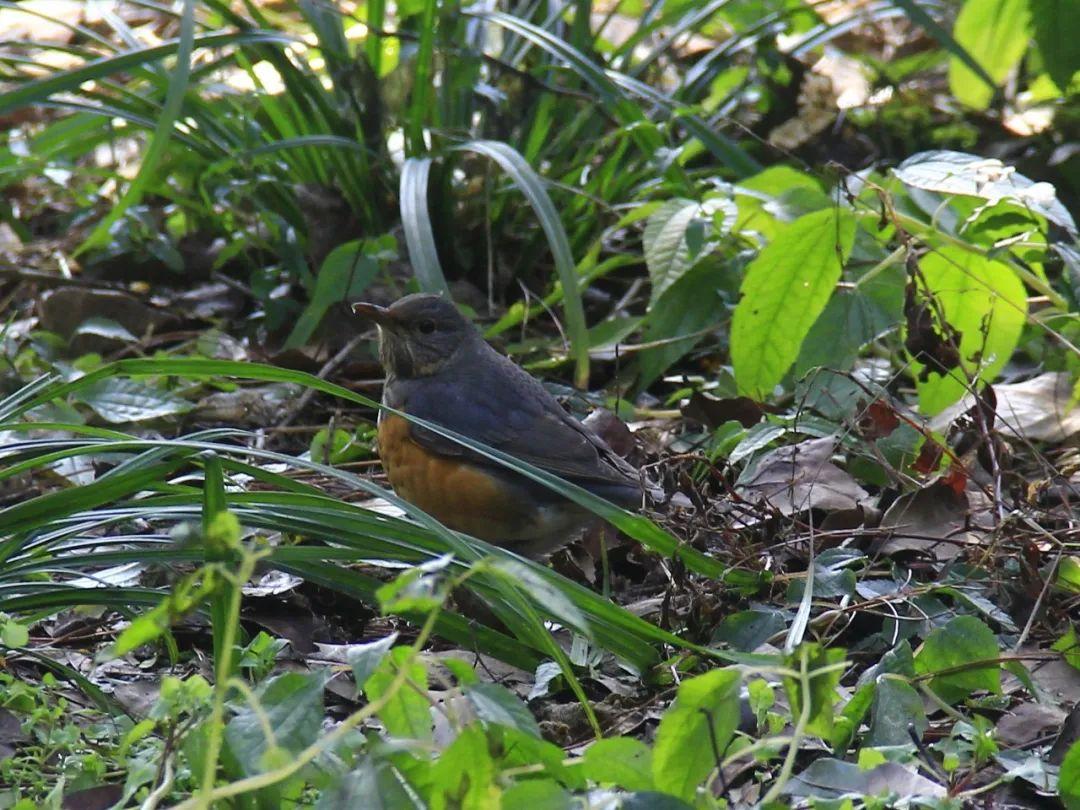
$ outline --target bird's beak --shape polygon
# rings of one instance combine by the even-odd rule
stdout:
[[[389,308],[372,303],[362,302],[352,303],[352,309],[353,313],[362,318],[371,321],[380,326],[391,328],[397,324],[397,320]]]

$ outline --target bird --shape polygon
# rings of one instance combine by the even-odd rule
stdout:
[[[382,400],[384,406],[444,427],[578,485],[608,501],[624,507],[641,507],[644,490],[639,472],[587,426],[572,417],[539,381],[488,344],[474,325],[446,296],[421,292],[403,297],[387,307],[361,301],[352,305],[353,313],[378,326],[380,360],[386,375]],[[386,410],[379,410],[377,438],[378,453],[395,494],[452,529],[534,559],[545,558],[599,521],[592,513],[537,482],[438,433]]]

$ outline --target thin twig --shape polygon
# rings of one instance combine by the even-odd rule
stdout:
[[[1042,604],[1046,597],[1064,551],[1064,547],[1059,547],[1058,552],[1048,571],[1041,591],[1033,606],[1023,629],[1018,637],[1013,649],[1014,652],[1018,652],[1030,633]]]
[[[355,348],[365,340],[365,335],[357,335],[352,338],[341,350],[327,361],[320,369],[316,376],[321,379],[325,379],[346,360]],[[287,412],[278,425],[278,429],[289,425],[303,410],[309,403],[315,394],[315,389],[307,388]]]

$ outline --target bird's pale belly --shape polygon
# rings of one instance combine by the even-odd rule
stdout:
[[[556,500],[540,505],[528,494],[525,483],[468,462],[431,453],[411,439],[407,420],[393,414],[383,413],[380,419],[378,430],[379,453],[393,489],[398,496],[415,505],[451,529],[500,545],[511,547],[528,554],[542,553],[572,540],[576,530],[589,521],[587,514],[569,502]]]

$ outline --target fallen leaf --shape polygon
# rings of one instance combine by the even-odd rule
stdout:
[[[863,770],[856,764],[829,758],[823,758],[815,761],[805,770],[793,778],[784,791],[787,795],[813,797],[818,800],[827,799],[837,799],[847,796],[863,797],[890,794],[899,799],[918,797],[942,798],[947,794],[944,787],[896,763],[887,762],[869,770]]]
[[[761,421],[764,412],[761,405],[748,397],[717,398],[701,392],[694,392],[687,403],[680,409],[685,417],[700,422],[708,428],[714,429],[730,421],[738,421],[744,428],[749,428]]]
[[[767,505],[787,516],[810,509],[819,509],[832,512],[853,509],[871,497],[851,475],[829,461],[836,447],[836,440],[832,437],[824,437],[776,449],[761,458],[750,477],[736,487],[736,493],[749,503]]]
[[[1061,442],[1080,432],[1080,409],[1072,401],[1072,384],[1066,372],[1048,372],[1022,382],[993,386],[997,399],[996,413],[999,423],[999,430],[1005,438],[1023,437],[1034,441]],[[973,407],[975,399],[969,395],[933,418],[929,425],[932,430],[944,432],[957,417]]]
[[[872,553],[891,555],[904,552],[915,552],[938,561],[950,560],[957,556],[966,545],[978,542],[982,534],[968,528],[972,506],[969,500],[970,492],[958,493],[944,481],[939,480],[922,489],[901,496],[886,510],[880,525],[883,536],[872,545]]]
[[[1066,712],[1059,707],[1043,703],[1025,702],[1019,704],[1001,717],[996,724],[997,739],[1007,747],[1020,747],[1044,737],[1052,730],[1058,730],[1067,716]]]
[[[38,304],[41,327],[69,340],[72,352],[79,354],[90,352],[106,352],[114,350],[136,336],[159,332],[177,321],[170,314],[154,308],[125,292],[68,287],[51,291],[44,296]]]

